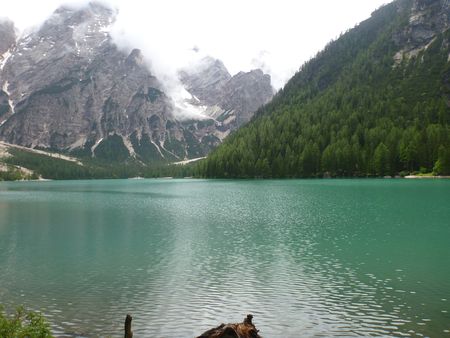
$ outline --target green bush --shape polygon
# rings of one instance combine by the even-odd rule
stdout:
[[[43,316],[39,313],[27,311],[22,307],[17,308],[15,313],[13,315],[9,316],[5,313],[3,307],[0,307],[0,337],[5,338],[49,338],[53,337],[51,334],[50,327]]]
[[[21,170],[16,169],[14,166],[8,165],[6,171],[0,171],[0,181],[12,181],[24,179],[28,179],[19,171]]]
[[[438,159],[435,164],[433,170],[434,174],[439,175],[450,175],[450,148],[441,146],[439,149],[439,155]]]

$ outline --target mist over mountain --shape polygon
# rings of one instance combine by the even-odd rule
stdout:
[[[248,95],[223,104],[223,99],[194,99],[195,94],[201,90],[203,83],[193,83],[185,89],[180,81],[176,90],[184,92],[179,97],[174,90],[149,70],[148,60],[138,48],[126,53],[114,43],[110,31],[116,17],[117,12],[100,3],[90,3],[82,8],[62,6],[36,30],[21,36],[16,42],[12,26],[9,22],[0,26],[2,32],[0,46],[3,50],[0,77],[0,139],[10,143],[73,153],[78,155],[116,161],[125,161],[129,158],[144,162],[164,160],[173,161],[203,156],[220,143],[238,124],[222,123],[213,112],[226,110],[244,122],[260,106],[269,101],[273,94],[270,78],[259,72],[257,77],[249,73],[250,82],[243,72],[240,77],[215,90],[215,96],[222,97],[237,87],[254,92],[256,83],[261,81],[262,96]],[[222,81],[221,75],[214,73],[208,81]],[[193,71],[190,76],[199,76]]]
[[[205,114],[211,116],[220,123],[221,128],[225,130],[234,130],[246,123],[252,118],[255,111],[264,104],[268,103],[274,94],[274,90],[271,85],[271,79],[269,75],[264,73],[260,69],[256,69],[249,72],[240,72],[232,77],[221,61],[210,57],[206,57],[188,68],[179,71],[179,78],[185,87],[193,96],[192,104],[207,107]]]

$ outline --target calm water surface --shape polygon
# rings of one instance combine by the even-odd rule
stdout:
[[[9,307],[18,304],[43,311],[52,324],[56,335],[121,337],[125,314],[132,313],[135,337],[192,337],[221,322],[241,321],[246,313],[254,313],[255,323],[264,337],[410,336],[450,337],[450,180],[300,180],[266,181],[148,180],[108,180],[98,181],[22,182],[0,184],[0,302]]]

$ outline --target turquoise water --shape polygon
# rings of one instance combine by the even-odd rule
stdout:
[[[136,337],[192,337],[220,323],[241,321],[247,313],[253,313],[255,323],[264,337],[375,336],[411,336],[450,337],[450,180],[300,180],[246,181],[169,180],[124,180],[29,182],[0,183],[0,302],[8,307],[17,304],[44,311],[57,336],[122,336],[123,321],[127,313],[134,315],[133,326]]]

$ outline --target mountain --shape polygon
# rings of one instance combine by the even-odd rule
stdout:
[[[4,20],[0,19],[0,64],[3,60],[3,54],[5,54],[15,43],[16,39],[16,35],[14,26],[13,22],[6,20]]]
[[[211,116],[187,120],[181,117],[178,110],[182,109],[161,81],[150,72],[142,52],[136,48],[127,55],[116,46],[109,33],[110,26],[114,24],[116,13],[109,8],[97,3],[91,3],[82,9],[76,9],[64,6],[56,10],[53,14],[38,30],[18,39],[10,38],[11,29],[9,24],[0,25],[0,47],[3,60],[0,78],[0,140],[13,144],[68,153],[78,156],[121,163],[132,160],[144,163],[159,161],[174,161],[204,156],[227,136],[231,130]],[[221,83],[223,74],[228,74],[225,68],[222,73],[210,74],[209,81]],[[240,115],[240,107],[248,107],[237,100],[230,108]],[[216,87],[217,96],[229,88]],[[251,106],[256,108],[268,100]],[[206,98],[203,104],[210,105],[210,101]]]
[[[179,71],[179,77],[188,92],[195,96],[199,101],[209,106],[213,106],[220,102],[225,85],[232,77],[224,65],[221,61],[208,56],[203,58],[190,67]]]
[[[170,101],[163,92],[161,83],[146,70],[139,51],[134,49],[128,56],[120,52],[112,42],[106,30],[113,20],[113,11],[100,5],[90,4],[86,9],[74,10],[68,7],[59,8],[42,26],[37,32],[22,37],[11,51],[11,55],[4,66],[1,76],[3,91],[8,94],[11,105],[11,113],[3,117],[0,136],[4,141],[27,146],[63,150],[83,149],[87,152],[107,152],[110,147],[117,147],[115,159],[119,160],[134,152],[131,142],[137,143],[157,139],[166,132],[164,123],[170,107]],[[163,145],[155,143],[151,151],[165,153]]]
[[[240,72],[232,77],[225,86],[221,101],[218,105],[225,111],[218,117],[226,122],[234,122],[235,129],[250,121],[257,109],[270,101],[274,93],[271,84],[271,80],[269,75],[264,73],[259,69],[255,69],[249,72]]]
[[[210,57],[205,57],[196,64],[179,72],[179,76],[186,89],[195,98],[190,102],[195,105],[208,107],[205,113],[220,122],[220,129],[225,130],[236,130],[251,119],[258,108],[267,103],[271,100],[274,94],[274,90],[271,84],[271,80],[270,75],[263,73],[260,69],[256,69],[249,72],[240,72],[232,77],[221,61]]]
[[[200,171],[207,177],[300,177],[390,175],[418,172],[450,173],[450,30],[450,3],[445,0],[398,0],[380,8],[368,19],[330,43],[310,61],[304,64],[294,77],[279,91],[271,102],[260,109],[253,120],[230,137],[201,164]]]
[[[16,37],[14,25],[12,22],[4,20],[2,22],[0,19],[0,73],[3,68],[6,62],[10,55],[11,54],[7,52],[15,45]],[[2,120],[2,116],[10,113],[10,107],[8,94],[7,94],[0,85],[0,121]]]

